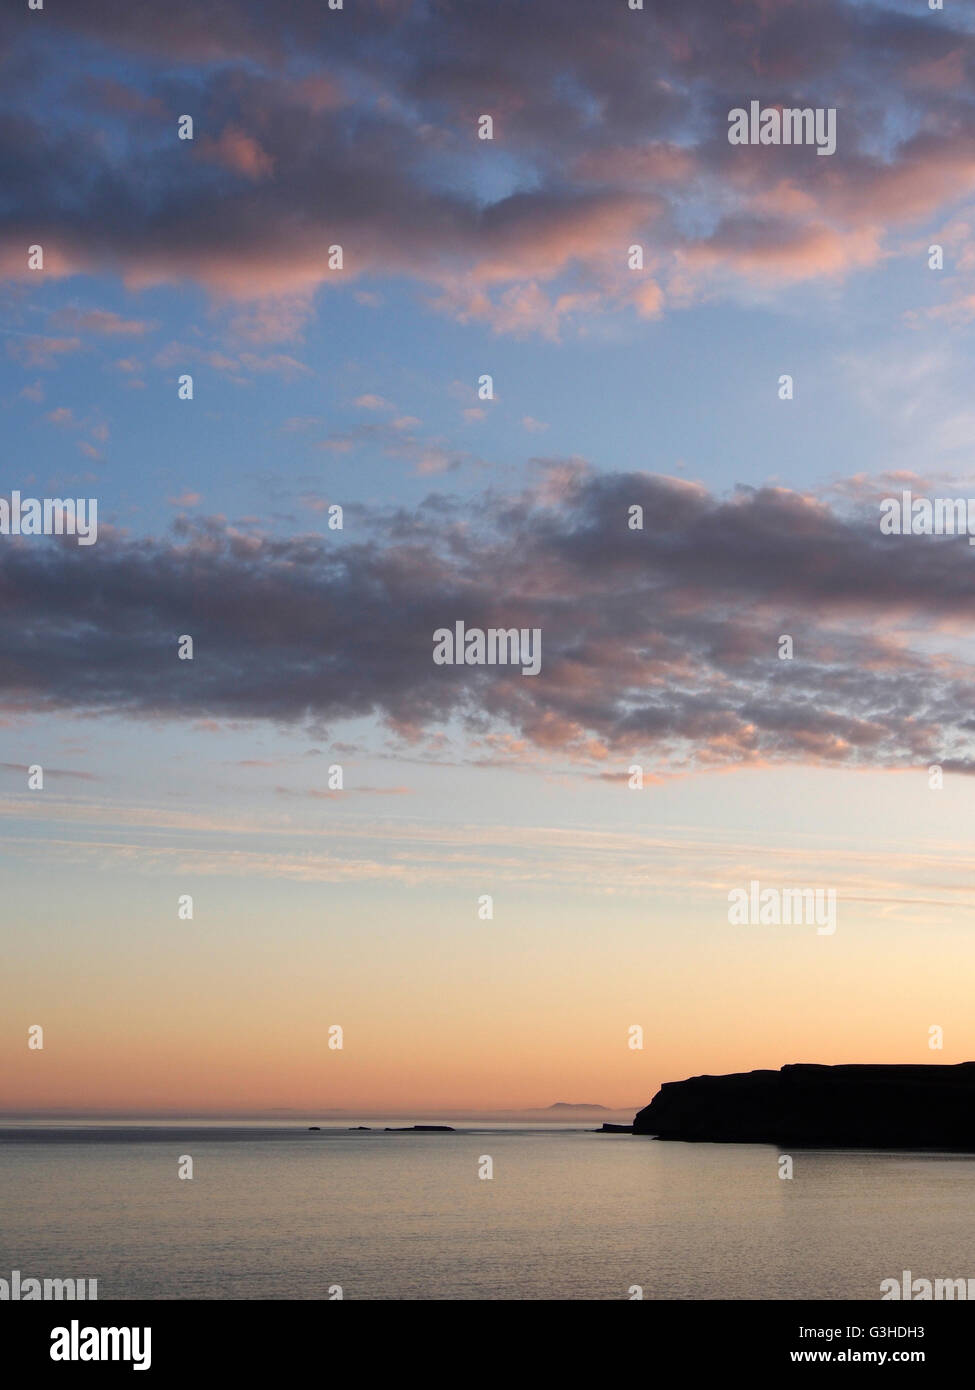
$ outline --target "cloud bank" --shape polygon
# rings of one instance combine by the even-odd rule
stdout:
[[[0,550],[0,698],[7,713],[67,710],[145,717],[255,719],[320,727],[372,715],[408,738],[434,736],[453,720],[479,736],[503,735],[522,751],[606,763],[640,756],[656,769],[687,770],[790,762],[857,767],[901,767],[938,762],[948,769],[973,770],[975,657],[964,634],[975,597],[974,556],[962,537],[881,536],[876,514],[844,515],[809,495],[776,488],[743,489],[724,499],[695,484],[649,474],[592,474],[583,465],[551,463],[538,485],[512,498],[485,493],[474,508],[436,494],[414,511],[396,510],[334,536],[260,537],[219,520],[179,518],[166,540],[133,539],[107,529],[86,553],[58,540],[9,539]],[[433,631],[460,620],[470,627],[540,627],[543,670],[529,680],[512,667],[434,666]],[[194,637],[195,660],[177,661],[177,637]],[[644,531],[628,529],[629,508],[644,508]],[[779,637],[794,641],[794,659],[779,659]]]
[[[650,318],[739,282],[785,285],[867,269],[906,249],[905,236],[958,208],[975,193],[975,40],[960,14],[825,0],[694,0],[681,6],[650,0],[642,12],[597,0],[388,1],[330,11],[318,0],[230,0],[120,6],[107,0],[76,0],[69,6],[0,16],[2,67],[0,275],[26,278],[26,247],[43,244],[48,274],[111,272],[133,287],[191,281],[218,297],[294,305],[324,286],[369,276],[409,276],[442,311],[507,332],[558,335],[565,322],[620,308]],[[837,107],[838,151],[825,160],[809,147],[730,147],[727,112],[753,98],[768,105]],[[177,119],[193,115],[195,140],[176,139]],[[628,270],[626,249],[645,246],[644,270]],[[494,118],[494,141],[475,138],[482,113]],[[67,47],[78,77],[68,87],[59,79]],[[344,246],[344,270],[328,270],[328,247]]]

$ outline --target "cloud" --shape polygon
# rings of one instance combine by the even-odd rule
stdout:
[[[349,795],[359,794],[394,795],[409,795],[413,789],[404,786],[384,787],[347,785],[341,790],[327,790],[318,788],[304,789],[278,786],[274,788],[276,794],[287,797],[293,797],[317,800],[332,800],[341,799]]]
[[[54,768],[43,766],[44,778],[53,777],[59,779],[63,778],[90,781],[97,781],[102,780],[96,774],[85,771]],[[20,774],[26,779],[29,769],[28,765],[8,762],[0,762],[0,768]]]
[[[273,353],[263,356],[246,350],[234,356],[222,351],[179,342],[171,342],[158,352],[153,360],[156,366],[165,370],[184,367],[191,362],[201,363],[241,384],[247,384],[247,374],[278,374],[288,380],[294,380],[302,376],[311,375],[311,369],[290,354]]]
[[[875,265],[882,257],[879,227],[862,227],[854,234],[847,234],[821,223],[791,224],[781,220],[736,217],[724,220],[712,235],[688,247],[682,257],[689,266],[728,270],[765,281],[771,278],[786,282],[841,275],[852,269]],[[659,297],[651,294],[650,305],[659,309]]]
[[[86,550],[56,542],[0,547],[0,635],[7,657],[0,671],[0,695],[8,708],[70,709],[145,717],[264,720],[312,726],[373,715],[409,740],[457,721],[473,736],[510,735],[542,754],[599,761],[645,757],[650,770],[700,770],[794,762],[855,767],[909,767],[939,762],[958,771],[975,771],[975,729],[970,700],[974,657],[962,641],[975,596],[975,569],[963,538],[881,536],[876,511],[848,515],[807,494],[767,486],[717,498],[699,484],[647,474],[592,475],[576,461],[545,468],[539,486],[511,498],[485,494],[473,510],[436,493],[412,513],[396,510],[358,538],[258,536],[216,519],[179,519],[170,540],[130,540],[114,532]],[[543,637],[542,674],[525,678],[517,668],[439,667],[432,663],[432,632],[460,620],[470,627],[540,627]],[[176,634],[195,637],[193,666],[176,660]],[[796,659],[779,660],[777,643],[784,632],[795,639]],[[629,529],[630,507],[644,507],[644,531]],[[30,631],[14,616],[30,602]]]
[[[204,6],[182,0],[165,9],[78,0],[59,17],[60,33],[78,35],[79,81],[41,115],[25,83],[7,83],[0,139],[7,195],[0,218],[0,274],[26,279],[26,245],[44,244],[46,276],[112,272],[132,288],[190,281],[239,306],[235,329],[258,342],[297,337],[316,292],[375,277],[408,276],[441,312],[517,336],[540,334],[552,340],[601,312],[654,318],[741,279],[764,278],[783,294],[796,282],[853,275],[907,251],[901,236],[975,196],[975,38],[960,17],[834,0],[810,7],[756,0],[701,0],[679,7],[649,0],[643,12],[584,0],[533,0],[531,22],[519,0],[476,6],[448,0],[433,7],[394,2],[325,14],[318,0],[262,8],[244,0]],[[828,159],[807,147],[730,147],[727,112],[753,98],[767,105],[836,106],[839,143]],[[31,60],[50,76],[59,58],[21,24],[3,19],[0,32],[13,52],[11,71]],[[176,140],[175,112],[195,111],[197,140]],[[495,142],[476,141],[476,121],[485,108],[495,115]],[[642,245],[647,272],[628,271],[628,247]],[[136,333],[108,317],[92,331]],[[329,268],[329,247],[343,247],[343,269]]]
[[[265,152],[257,141],[236,126],[227,126],[216,140],[205,136],[197,143],[198,157],[217,164],[252,181],[259,181],[270,176],[274,168],[274,159]]]
[[[23,339],[8,339],[7,346],[8,354],[29,367],[47,368],[53,366],[59,357],[77,352],[81,349],[81,340],[76,337],[67,338],[38,335],[24,335]]]
[[[756,867],[783,882],[811,882],[823,862],[823,837],[791,833],[777,844],[775,835],[690,833],[656,834],[645,829],[607,831],[604,824],[564,827],[527,824],[479,824],[362,816],[341,818],[341,804],[329,806],[329,838],[324,848],[319,824],[303,824],[302,807],[286,801],[287,811],[265,804],[259,816],[235,810],[218,817],[166,806],[128,804],[123,810],[77,796],[22,795],[0,797],[0,818],[19,823],[6,828],[3,841],[20,856],[41,864],[74,863],[113,874],[121,867],[139,875],[230,875],[326,882],[385,880],[407,883],[463,883],[490,871],[493,881],[532,886],[542,881],[584,893],[662,895],[680,901],[727,902],[727,892],[755,874]],[[919,841],[916,835],[900,844],[850,847],[838,839],[829,846],[831,880],[843,901],[883,905],[882,917],[917,918],[916,906],[926,900],[954,910],[972,911],[965,842]],[[621,796],[628,795],[624,777],[616,777]],[[57,821],[58,835],[51,834],[50,819]]]
[[[422,422],[415,416],[401,416],[387,422],[363,422],[345,431],[335,432],[317,443],[317,448],[334,454],[348,454],[365,445],[379,448],[386,457],[407,461],[418,476],[456,471],[465,466],[481,466],[483,461],[468,452],[454,448],[441,437],[422,437],[415,432]]]
[[[277,373],[289,379],[311,374],[311,369],[290,355],[277,353],[262,357],[249,352],[240,353],[240,363],[247,371],[262,373]]]
[[[313,305],[308,295],[293,295],[261,300],[238,308],[231,318],[228,328],[230,335],[254,343],[267,343],[283,341],[301,341],[302,331],[313,312]]]
[[[73,308],[65,308],[54,315],[53,322],[58,326],[63,327],[73,332],[90,332],[108,336],[141,337],[153,330],[154,325],[145,320],[125,319],[113,311],[95,310],[83,311]]]

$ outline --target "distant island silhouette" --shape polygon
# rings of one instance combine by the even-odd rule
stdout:
[[[586,1103],[574,1103],[558,1102],[545,1107],[545,1112],[552,1112],[581,1111],[589,1112],[594,1111],[605,1111],[609,1108],[602,1105]]]
[[[408,1132],[456,1132],[454,1127],[446,1125],[431,1125],[417,1124],[412,1126],[398,1127],[385,1127],[384,1132],[388,1133],[391,1132],[399,1133]]]
[[[950,1065],[792,1064],[779,1069],[723,1075],[702,1075],[666,1084],[634,1118],[633,1133],[662,1139],[705,1142],[772,1143],[782,1146],[951,1149],[975,1151],[975,1061]]]
[[[453,1126],[433,1124],[414,1124],[416,1125],[399,1127],[385,1126],[383,1132],[387,1133],[422,1132],[426,1133],[431,1132],[456,1132]],[[371,1132],[372,1127],[364,1125],[346,1127],[350,1131],[357,1130]],[[309,1132],[321,1132],[321,1126],[307,1126]]]

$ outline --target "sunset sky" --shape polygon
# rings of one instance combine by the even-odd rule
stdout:
[[[804,1061],[958,1061],[974,1059],[975,551],[963,537],[881,536],[878,503],[887,496],[975,497],[975,15],[964,5],[697,0],[630,10],[624,0],[348,0],[340,12],[317,0],[51,1],[0,13],[0,496],[97,498],[98,542],[0,535],[0,1114],[511,1110],[573,1100],[636,1108],[666,1079]],[[432,635],[456,623],[542,629],[542,671],[434,665]],[[837,890],[838,929],[728,924],[728,892],[751,881]],[[837,148],[730,145],[727,113],[749,105],[836,108]],[[194,660],[177,660],[179,635],[194,636]]]

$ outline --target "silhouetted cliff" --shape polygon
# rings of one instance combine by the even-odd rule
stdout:
[[[723,1142],[765,1142],[788,1146],[820,1146],[898,1148],[949,1148],[975,1151],[975,1061],[952,1065],[788,1065],[778,1071],[764,1070],[721,1076],[703,1075],[663,1085],[650,1104],[635,1115],[634,1133],[676,1140]]]

